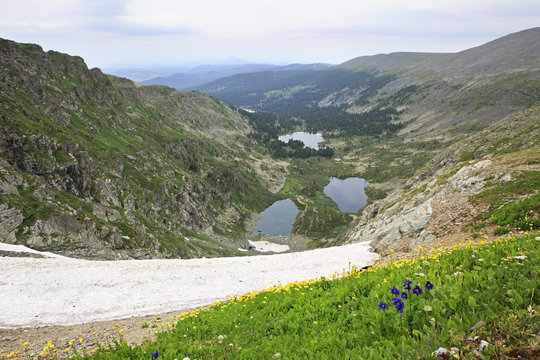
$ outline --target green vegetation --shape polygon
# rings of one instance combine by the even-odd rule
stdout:
[[[353,137],[347,138],[342,148],[336,150],[339,156],[342,150],[348,156],[365,166],[364,170],[360,172],[361,176],[370,182],[377,183],[400,179],[407,179],[413,176],[415,172],[428,163],[438,151],[449,144],[437,141],[405,141],[401,138],[397,136],[363,136],[361,137]]]
[[[515,228],[517,230],[531,230],[540,228],[540,219],[538,218],[540,211],[540,193],[537,192],[540,187],[540,171],[526,171],[514,174],[515,180],[496,185],[472,197],[471,200],[486,203],[489,207],[488,211],[481,215],[481,219],[488,219],[498,227],[494,230],[496,234],[504,234],[509,232],[508,226]]]
[[[540,345],[534,336],[539,330],[538,314],[540,299],[539,257],[535,235],[526,235],[474,246],[470,243],[458,245],[449,250],[439,250],[415,259],[408,259],[364,270],[354,269],[330,280],[323,278],[293,283],[243,295],[196,311],[184,313],[158,325],[157,340],[133,347],[126,344],[122,334],[111,334],[99,340],[100,349],[91,356],[80,351],[75,358],[96,359],[151,359],[153,355],[165,359],[228,358],[232,359],[277,358],[291,359],[304,358],[412,359],[427,358],[440,347],[458,349],[456,353],[459,359],[486,358],[534,358],[540,351]],[[482,340],[490,344],[479,353],[478,349]],[[392,297],[400,300],[392,306]]]
[[[291,198],[300,209],[293,227],[293,233],[304,235],[312,239],[311,247],[319,247],[327,244],[318,240],[325,238],[334,238],[344,231],[352,219],[351,215],[341,212],[334,201],[325,195],[323,191],[331,176],[343,178],[351,176],[357,176],[353,168],[343,163],[319,158],[311,158],[291,161],[290,172],[279,193],[285,197]]]
[[[324,131],[340,132],[340,136],[353,135],[376,135],[386,133],[394,133],[403,126],[396,121],[400,113],[392,104],[375,106],[367,111],[358,114],[347,112],[348,105],[319,106],[327,97],[340,96],[338,92],[344,88],[351,92],[358,91],[354,103],[358,105],[369,105],[371,99],[381,89],[395,78],[393,75],[382,75],[364,71],[353,72],[342,69],[325,69],[323,70],[304,70],[269,72],[243,74],[219,80],[204,86],[201,90],[235,105],[270,112],[286,120],[275,121],[266,115],[267,125],[260,124],[264,117],[256,113],[252,114],[252,118],[257,118],[255,128],[260,132],[272,135],[271,131],[275,124],[281,124],[281,131],[287,131],[293,126],[299,126],[297,118],[302,120],[306,130],[311,132]]]
[[[28,229],[38,220],[47,221],[52,215],[73,214],[81,224],[88,217],[103,242],[109,245],[113,235],[124,239],[114,246],[128,250],[143,247],[150,251],[158,250],[168,255],[185,257],[206,255],[203,249],[216,248],[207,238],[208,246],[186,244],[182,234],[184,228],[199,229],[218,226],[218,217],[226,212],[234,213],[231,223],[220,224],[226,231],[215,236],[226,234],[230,245],[245,232],[245,219],[254,212],[259,212],[279,198],[264,188],[253,168],[252,157],[260,156],[260,145],[244,136],[249,120],[221,101],[199,93],[180,93],[165,87],[139,87],[127,80],[104,75],[97,71],[89,71],[80,59],[53,52],[43,53],[38,46],[20,46],[14,42],[2,41],[4,67],[0,71],[4,80],[0,86],[0,119],[3,174],[17,174],[29,183],[17,193],[2,198],[9,206],[23,211],[24,221],[15,234],[21,243],[31,234]],[[49,242],[63,239],[66,234],[37,234]],[[93,213],[92,205],[99,205],[99,217]],[[13,56],[23,60],[11,65]],[[107,214],[119,214],[112,221]],[[228,250],[215,250],[223,255]]]

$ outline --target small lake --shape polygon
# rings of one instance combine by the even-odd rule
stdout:
[[[338,178],[331,177],[330,182],[324,189],[324,194],[326,195],[336,202],[340,211],[346,213],[357,213],[362,208],[366,206],[367,200],[367,196],[365,193],[364,188],[369,184],[365,179],[354,177],[347,178],[343,180]]]
[[[261,213],[261,217],[257,222],[251,236],[256,236],[262,233],[272,236],[287,236],[291,234],[292,228],[299,210],[292,200],[288,199],[277,201]]]
[[[285,135],[279,136],[277,139],[286,143],[291,139],[295,140],[299,140],[303,142],[306,147],[318,150],[319,148],[318,144],[323,141],[323,136],[319,133],[314,134],[302,132],[294,132],[296,133]]]

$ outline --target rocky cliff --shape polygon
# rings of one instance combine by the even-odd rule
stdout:
[[[259,211],[276,197],[263,187],[255,169],[262,156],[245,135],[250,130],[247,120],[227,104],[198,92],[180,93],[170,88],[141,86],[128,80],[105,75],[98,69],[88,69],[82,59],[52,51],[44,52],[39,46],[0,40],[0,241],[27,245],[35,249],[53,251],[70,256],[111,259],[173,256],[178,257],[209,256],[237,254],[235,242],[245,230],[242,222],[254,211]]]
[[[403,186],[393,191],[384,199],[376,202],[365,208],[359,221],[350,228],[344,238],[350,242],[361,241],[371,241],[371,245],[381,254],[387,254],[391,251],[407,253],[427,243],[441,243],[457,236],[462,240],[468,237],[480,235],[474,229],[481,229],[482,236],[492,236],[495,225],[491,220],[489,203],[478,199],[480,194],[497,188],[510,187],[509,195],[500,190],[499,201],[495,203],[500,209],[508,203],[518,204],[523,201],[538,196],[538,185],[540,179],[540,107],[539,105],[500,120],[483,131],[464,139],[441,151],[428,165],[418,172],[416,177],[407,181]],[[538,219],[538,204],[534,202],[526,214],[530,219]],[[522,187],[517,187],[518,183],[524,183]],[[508,185],[517,185],[513,189]]]

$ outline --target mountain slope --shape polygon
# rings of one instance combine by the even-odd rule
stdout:
[[[322,70],[299,72],[270,72],[238,75],[216,81],[197,88],[202,91],[221,98],[235,105],[273,112],[286,117],[301,117],[316,130],[327,130],[320,123],[319,118],[330,112],[337,115],[349,114],[350,122],[361,122],[364,118],[353,116],[382,108],[399,111],[399,116],[393,119],[406,125],[400,132],[410,139],[452,139],[476,131],[505,116],[529,107],[540,101],[540,28],[534,28],[503,37],[478,47],[453,54],[397,53],[356,58],[341,65]]]
[[[442,150],[422,169],[402,186],[392,192],[385,198],[365,208],[361,217],[342,238],[351,241],[369,241],[379,254],[388,255],[389,251],[407,253],[424,246],[431,247],[435,244],[471,237],[491,237],[501,231],[535,230],[540,227],[538,216],[540,209],[538,190],[540,183],[540,104],[531,108],[506,117],[496,122],[481,132],[476,133]]]
[[[254,211],[260,211],[276,197],[263,187],[255,170],[257,152],[244,136],[250,129],[246,119],[224,102],[199,93],[180,93],[167,87],[141,87],[128,80],[105,75],[98,69],[88,70],[82,59],[50,51],[45,54],[39,46],[0,40],[0,233],[1,241],[28,245],[39,250],[54,251],[72,256],[107,258],[163,256],[187,257],[238,254],[232,241],[245,231],[243,220]]]

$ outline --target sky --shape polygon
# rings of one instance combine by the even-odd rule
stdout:
[[[216,63],[231,58],[243,59],[251,62],[280,64],[321,62],[337,64],[359,56],[400,51],[443,52],[456,52],[477,46],[513,32],[540,26],[540,0],[455,0],[451,1],[421,0],[175,0],[0,0],[0,37],[20,42],[40,44],[45,50],[54,50],[83,57],[89,67],[109,68],[134,66],[138,67]]]

